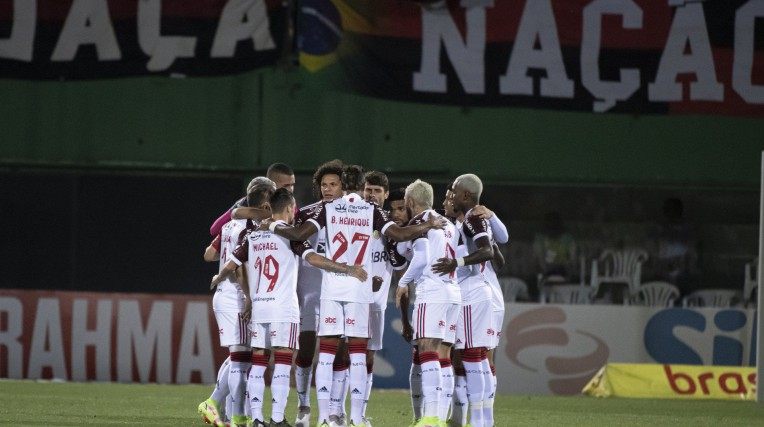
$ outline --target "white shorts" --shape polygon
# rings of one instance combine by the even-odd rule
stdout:
[[[320,302],[318,336],[341,336],[363,338],[369,338],[369,303],[361,303],[329,300],[323,299]]]
[[[298,299],[300,306],[300,332],[307,331],[317,331],[317,325],[320,302],[320,290],[321,284],[320,281],[313,286],[304,285],[299,285],[297,289]]]
[[[383,337],[385,322],[385,311],[371,310],[369,317],[369,340],[367,345],[367,349],[377,351],[383,349]]]
[[[453,303],[420,303],[415,305],[412,318],[414,323],[414,340],[421,338],[436,338],[448,343],[454,343],[457,327],[457,323],[460,305]]]
[[[455,349],[476,348],[482,347],[490,348],[494,341],[496,333],[493,324],[493,312],[491,300],[486,300],[478,302],[462,305],[458,318]]]
[[[248,345],[249,339],[249,331],[247,323],[242,318],[242,314],[238,312],[224,311],[226,312],[214,311],[217,323],[220,340],[220,345],[224,347],[228,347],[236,345]]]
[[[298,323],[284,322],[272,322],[268,323],[253,323],[250,325],[251,329],[251,345],[253,348],[266,349],[270,349],[274,347],[281,347],[285,348],[298,349],[298,343],[299,327]]]
[[[494,340],[492,344],[489,348],[494,348],[498,347],[500,342],[505,312],[504,310],[495,310],[492,312],[493,322],[493,328],[495,333],[494,336]]]

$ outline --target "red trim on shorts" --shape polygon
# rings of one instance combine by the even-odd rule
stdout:
[[[441,368],[447,368],[452,366],[451,359],[449,358],[440,358],[439,360]]]

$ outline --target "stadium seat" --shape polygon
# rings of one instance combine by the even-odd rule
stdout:
[[[742,294],[740,291],[727,289],[707,289],[703,290],[694,291],[683,299],[683,307],[716,307],[720,308],[736,306],[742,302]]]
[[[554,284],[556,285],[545,286],[541,292],[541,303],[564,304],[591,304],[593,295],[593,289],[587,286],[583,286],[579,284]]]
[[[628,289],[628,294],[632,295],[638,292],[641,282],[642,263],[648,259],[648,253],[644,249],[636,248],[620,250],[608,249],[603,251],[599,258],[592,261],[591,276],[591,287],[595,296],[598,292],[600,287],[603,283],[625,284]],[[623,301],[624,306],[629,303],[629,298],[624,296]]]
[[[521,279],[513,277],[501,277],[499,280],[505,302],[515,302],[518,298],[523,299],[528,299],[528,285]]]
[[[669,307],[673,306],[675,301],[679,298],[680,292],[677,287],[667,282],[657,281],[653,281],[641,285],[637,293],[631,295],[630,301],[631,305],[635,305],[655,307]]]

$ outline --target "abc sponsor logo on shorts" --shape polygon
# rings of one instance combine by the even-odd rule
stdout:
[[[451,331],[455,331],[456,329],[456,324],[452,324],[449,326],[449,330]]]
[[[224,334],[224,330],[225,329],[221,328],[219,330],[219,335],[223,335]]]
[[[270,333],[271,337],[275,337],[277,335],[277,331],[271,331]]]
[[[337,321],[336,317],[327,317],[324,319],[324,323],[329,324],[336,324],[337,322]]]
[[[487,335],[491,336],[495,335],[495,331],[491,328],[488,328],[486,332],[487,334]]]
[[[355,319],[349,318],[344,322],[348,325],[355,325],[356,321]]]
[[[438,323],[438,325],[439,327],[444,328],[446,325],[445,321],[441,320]]]

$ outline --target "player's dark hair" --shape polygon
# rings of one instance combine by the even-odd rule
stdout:
[[[260,185],[256,185],[250,189],[247,195],[247,206],[252,207],[256,207],[261,205],[265,202],[269,200],[274,193],[274,189],[272,186]]]
[[[313,176],[313,188],[315,196],[320,199],[321,197],[321,181],[324,176],[330,174],[334,174],[341,178],[343,170],[344,165],[342,161],[338,159],[333,159],[319,166],[315,172]]]
[[[273,194],[270,198],[270,204],[272,212],[277,213],[294,204],[294,197],[290,191],[285,188],[278,188]]]
[[[370,171],[365,174],[364,179],[364,184],[379,186],[383,187],[384,191],[389,191],[389,182],[387,176],[383,173],[379,171]]]
[[[295,174],[291,167],[283,163],[272,163],[268,168],[266,174],[268,178],[273,180],[273,178],[276,174],[280,174],[290,176]]]
[[[387,200],[389,202],[401,200],[405,200],[405,188],[400,187],[402,188],[397,188],[390,191],[389,196]]]
[[[358,165],[347,165],[343,170],[341,177],[341,180],[344,190],[349,192],[354,191],[358,191],[363,188],[364,178],[364,174],[363,167]]]

